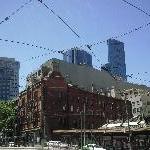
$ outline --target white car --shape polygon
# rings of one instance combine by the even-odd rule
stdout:
[[[90,150],[107,150],[98,145],[94,144],[88,144],[85,146],[83,147],[86,148]]]
[[[62,141],[50,141],[48,142],[47,143],[48,147],[59,147],[59,146],[61,142]]]
[[[9,144],[9,147],[14,147],[14,142],[9,142],[8,146]]]

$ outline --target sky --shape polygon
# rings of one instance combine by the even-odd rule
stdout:
[[[68,23],[80,36],[80,39],[66,26],[42,4],[37,0],[33,0],[18,12],[11,16],[12,13],[29,0],[0,0],[0,22],[10,15],[10,19],[0,24],[0,40],[0,51],[0,57],[10,57],[20,61],[20,85],[24,87],[26,76],[34,70],[38,69],[40,65],[49,59],[54,58],[63,59],[62,54],[50,52],[46,49],[28,45],[24,45],[19,43],[9,42],[4,40],[23,42],[48,48],[51,50],[65,50],[87,44],[91,44],[106,40],[110,38],[127,32],[135,28],[150,22],[150,17],[130,6],[121,0],[43,0],[44,3]],[[150,45],[149,47],[150,39],[150,25],[140,30],[116,39],[123,42],[124,42],[125,48],[126,62],[127,74],[129,75],[133,74],[132,78],[128,78],[128,81],[140,84],[144,84],[150,87]],[[100,61],[98,61],[93,55],[93,66],[98,66],[107,63],[108,48],[106,42],[93,46],[92,47],[92,51]],[[150,14],[150,0],[127,0]],[[82,48],[89,51],[84,45]]]

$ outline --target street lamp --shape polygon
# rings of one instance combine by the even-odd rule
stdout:
[[[130,148],[131,150],[131,132],[130,127],[129,116],[127,104],[127,97],[128,93],[126,92],[124,92],[125,100],[125,107],[127,116],[128,130],[128,140]]]

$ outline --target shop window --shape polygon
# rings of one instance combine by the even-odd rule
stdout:
[[[133,111],[134,115],[136,112],[136,108],[134,108]]]
[[[137,108],[137,112],[141,112],[141,108]]]
[[[71,108],[71,112],[73,112],[73,106],[72,104],[70,110]]]
[[[135,102],[132,102],[132,106],[135,106]]]

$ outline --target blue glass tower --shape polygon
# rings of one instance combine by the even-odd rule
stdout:
[[[124,80],[127,80],[126,75],[126,69],[125,58],[124,43],[116,40],[114,39],[109,39],[108,41],[107,39],[108,51],[108,63],[103,66],[102,68],[108,69],[106,70],[111,73],[111,75],[115,76],[120,77]]]
[[[11,100],[19,95],[19,73],[20,63],[13,58],[1,57],[0,58],[0,100]]]
[[[66,51],[63,55],[63,60],[69,63],[71,63],[81,65],[85,65],[93,67],[92,66],[92,56],[88,53],[85,51],[78,48],[71,48],[70,50]]]

